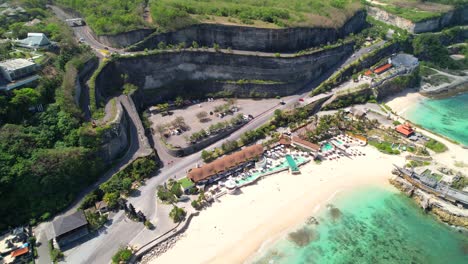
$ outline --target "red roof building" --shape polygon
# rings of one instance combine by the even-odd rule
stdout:
[[[199,168],[193,168],[188,172],[187,177],[195,183],[205,180],[220,173],[224,172],[230,169],[253,159],[260,156],[264,151],[263,147],[260,143],[256,145],[252,145],[232,154],[224,156],[210,163],[206,164]]]
[[[16,257],[21,256],[27,253],[28,253],[29,250],[28,247],[23,247],[25,248],[21,248],[16,250],[12,252],[11,253],[11,257],[15,258]]]
[[[412,128],[410,124],[406,123],[404,124],[399,125],[396,127],[396,131],[402,134],[407,137],[412,136],[410,135],[414,134],[414,130]]]
[[[374,73],[379,74],[380,74],[386,71],[392,67],[392,66],[393,65],[388,63],[384,65],[379,67],[374,70]]]
[[[365,76],[369,76],[373,74],[374,73],[370,70],[367,70],[364,74]]]

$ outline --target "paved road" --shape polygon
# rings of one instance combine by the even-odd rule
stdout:
[[[137,210],[141,210],[148,218],[153,220],[157,227],[154,231],[147,230],[141,223],[136,223],[127,219],[121,211],[112,218],[113,223],[98,236],[66,252],[68,263],[108,263],[111,257],[118,248],[128,244],[141,246],[169,228],[171,224],[168,220],[167,213],[167,208],[156,208],[156,202],[155,187],[163,183],[170,177],[180,178],[186,175],[187,170],[194,167],[196,163],[201,163],[200,152],[181,158],[173,158],[165,152],[158,140],[155,140],[155,147],[163,162],[167,164],[167,160],[174,160],[173,164],[164,166],[155,177],[150,178],[139,190],[139,195],[127,199]],[[120,162],[103,176],[99,181],[80,195],[80,199],[61,215],[65,215],[75,211],[83,195],[96,187],[137,157],[149,154],[148,141],[144,134],[143,128],[134,104],[125,96],[119,96],[116,100],[124,106],[130,118],[130,147]],[[226,140],[237,140],[244,133],[262,125],[272,117],[274,110],[289,108],[300,98],[306,98],[312,89],[331,75],[337,69],[333,69],[322,75],[320,79],[306,86],[301,93],[283,98],[287,105],[279,105],[266,111],[226,138],[210,146],[210,148],[219,147]],[[87,27],[74,27],[73,29],[77,37],[82,38],[99,54],[99,50],[106,46],[96,41]],[[382,45],[381,42],[371,47],[359,50],[339,67],[343,67],[356,60],[364,54]],[[51,222],[40,224],[35,230],[38,235],[42,243]],[[58,8],[51,5],[52,9],[60,19],[72,18]],[[45,249],[40,247],[40,257],[38,262],[42,264],[50,264],[50,259],[44,256]],[[232,51],[237,54],[243,54],[268,55],[259,52]],[[124,51],[116,49],[108,49],[115,52],[122,53]]]

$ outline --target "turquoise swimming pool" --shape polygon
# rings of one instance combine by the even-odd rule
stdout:
[[[240,180],[236,180],[237,185],[243,185],[256,180],[258,178],[266,174],[268,174],[272,172],[282,171],[288,168],[289,164],[287,160],[285,159],[286,160],[279,165],[279,166],[272,168],[267,169],[265,172],[257,172],[244,179]],[[307,159],[301,156],[299,156],[294,158],[293,159],[291,155],[291,159],[293,160],[297,168],[297,164],[301,164],[305,162]]]
[[[295,161],[291,155],[286,155],[285,157],[287,161],[289,166],[291,169],[291,171],[295,172],[299,171],[299,169]]]
[[[333,149],[333,145],[328,142],[326,143],[322,146],[322,152],[326,152],[331,150]]]

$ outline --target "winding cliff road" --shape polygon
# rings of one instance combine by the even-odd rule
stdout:
[[[148,230],[142,224],[129,220],[121,210],[112,217],[112,224],[101,230],[97,236],[92,237],[85,243],[80,244],[65,252],[67,263],[108,263],[112,256],[120,247],[128,245],[139,247],[150,241],[173,226],[169,219],[165,208],[157,208],[155,188],[170,178],[180,178],[186,175],[187,170],[194,167],[196,163],[201,163],[201,151],[188,156],[178,158],[170,156],[157,138],[154,138],[155,148],[161,160],[165,166],[142,186],[138,190],[138,194],[128,198],[128,202],[132,203],[137,211],[141,210],[156,226],[156,230]],[[130,145],[124,156],[114,167],[103,175],[96,184],[86,189],[78,198],[75,203],[60,215],[68,215],[76,210],[84,194],[95,188],[138,157],[151,154],[151,150],[135,105],[127,96],[122,95],[116,98],[116,102],[121,104],[129,116],[130,130]],[[306,98],[312,89],[316,87],[337,70],[359,59],[362,55],[382,46],[386,42],[382,41],[370,47],[364,48],[356,52],[340,65],[324,74],[317,80],[309,84],[300,92],[294,95],[283,98],[286,104],[277,106],[267,110],[233,133],[228,137],[213,144],[209,148],[220,147],[225,140],[237,140],[245,132],[258,128],[270,119],[276,109],[292,108],[299,98]],[[50,236],[50,222],[44,222],[34,230],[40,242],[38,263],[43,264],[51,263],[48,253],[46,237]],[[78,39],[83,38],[88,43],[98,56],[102,58],[101,50],[107,47],[93,38],[88,26],[72,28]],[[221,52],[248,55],[273,56],[271,53],[220,50]],[[67,19],[72,17],[56,6],[49,6],[60,19]],[[308,103],[331,95],[331,93],[321,95],[311,98],[307,98]],[[108,48],[109,51],[127,55],[132,54],[119,49]],[[293,56],[295,54],[281,54],[282,57]],[[171,165],[167,165],[169,161],[173,161]]]

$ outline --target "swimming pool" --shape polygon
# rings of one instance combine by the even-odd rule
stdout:
[[[328,142],[326,142],[322,147],[322,152],[326,152],[329,151],[333,149],[333,145]]]
[[[284,170],[289,167],[289,162],[287,158],[286,159],[286,160],[277,166],[266,170],[263,172],[259,172],[253,173],[249,176],[244,179],[236,180],[236,183],[240,186],[256,180],[258,178],[266,174],[267,174]],[[293,161],[296,165],[297,168],[297,163],[302,164],[306,162],[307,158],[300,156],[296,156],[295,159],[292,156],[288,155],[286,156],[290,156]]]
[[[295,161],[291,155],[286,155],[285,157],[287,161],[289,166],[291,169],[291,171],[295,172],[299,171],[299,169]]]

